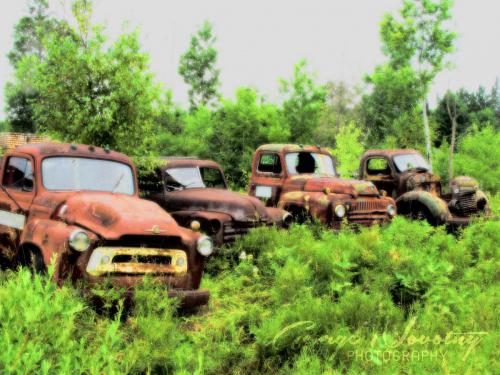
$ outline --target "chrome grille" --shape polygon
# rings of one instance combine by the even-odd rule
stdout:
[[[474,192],[469,192],[465,193],[461,193],[458,197],[457,201],[457,205],[461,214],[465,216],[469,216],[477,212],[477,205],[475,199]]]
[[[374,201],[364,201],[354,202],[350,211],[351,212],[364,211],[362,212],[377,211],[386,211],[386,204],[383,202],[376,200]]]

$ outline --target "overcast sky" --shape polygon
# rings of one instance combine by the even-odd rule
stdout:
[[[271,100],[277,99],[278,79],[291,77],[294,63],[305,57],[311,69],[316,72],[319,82],[342,80],[352,84],[360,83],[364,74],[371,72],[375,65],[385,60],[380,51],[379,24],[384,12],[395,12],[401,6],[402,0],[310,0],[306,1],[276,0],[94,0],[94,22],[105,23],[108,35],[115,37],[123,31],[125,23],[129,29],[140,28],[142,47],[151,55],[151,68],[156,74],[157,80],[173,91],[175,102],[187,104],[187,88],[177,72],[179,57],[187,49],[190,37],[205,20],[212,22],[217,39],[218,65],[221,70],[222,91],[225,96],[233,96],[236,87],[248,85],[256,88]],[[500,0],[455,0],[452,27],[459,35],[456,51],[451,58],[455,66],[452,70],[441,73],[436,79],[431,94],[431,103],[448,89],[463,87],[474,90],[480,85],[490,88],[500,74],[500,50],[499,46],[500,28]],[[0,118],[4,118],[3,105],[3,87],[13,74],[6,55],[12,46],[13,27],[20,17],[27,13],[27,0],[0,0],[0,101],[1,105]],[[49,0],[52,16],[70,19],[69,0]]]

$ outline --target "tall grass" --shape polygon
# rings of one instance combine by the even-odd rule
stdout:
[[[212,260],[203,283],[212,293],[210,305],[193,315],[177,314],[174,301],[168,300],[164,289],[148,280],[138,289],[135,303],[126,320],[96,312],[78,290],[70,286],[56,287],[48,275],[32,277],[28,270],[1,273],[0,285],[0,373],[211,373],[295,373],[299,374],[332,373],[492,373],[499,368],[500,312],[500,223],[495,220],[476,222],[457,236],[449,235],[442,229],[398,218],[391,225],[353,232],[348,229],[335,233],[305,226],[294,226],[287,232],[270,229],[258,229]]]

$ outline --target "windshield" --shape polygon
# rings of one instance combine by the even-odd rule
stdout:
[[[170,168],[166,170],[166,174],[165,181],[167,189],[176,190],[186,188],[215,188],[226,189],[226,185],[221,171],[217,168],[205,167],[181,167],[177,168]]]
[[[412,154],[407,154],[397,155],[393,157],[394,162],[399,172],[404,172],[411,169],[418,168],[425,169],[426,171],[430,170],[428,163],[425,160],[420,154],[410,153]]]
[[[336,175],[332,158],[328,155],[309,152],[296,152],[294,153],[289,153],[285,156],[287,168],[289,174],[309,174],[333,176]]]
[[[129,165],[109,160],[95,159],[79,157],[50,157],[43,160],[42,165],[42,177],[44,187],[49,190],[76,191],[83,190],[112,192],[133,195],[135,190],[134,177],[132,170]]]

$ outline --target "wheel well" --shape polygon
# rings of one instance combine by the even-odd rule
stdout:
[[[35,245],[30,243],[26,243],[21,246],[18,252],[17,260],[18,266],[30,266],[33,260],[32,255],[35,257],[34,260],[36,263],[34,266],[38,269],[36,270],[44,271],[46,270],[46,266],[43,258],[42,253],[39,247]]]
[[[397,210],[398,214],[409,217],[413,219],[418,219],[419,214],[424,216],[421,218],[427,220],[430,224],[435,225],[440,225],[440,219],[435,216],[425,204],[417,200],[409,200],[407,201],[401,201],[397,203]]]
[[[291,204],[284,207],[284,209],[290,213],[295,221],[301,223],[303,223],[311,218],[310,214],[305,208],[305,207],[294,204]]]

